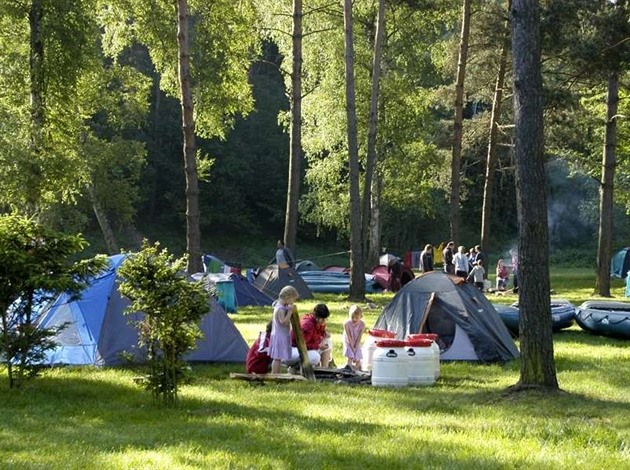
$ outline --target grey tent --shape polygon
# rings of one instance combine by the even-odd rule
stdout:
[[[294,287],[298,292],[301,299],[309,299],[313,298],[311,290],[302,278],[294,268],[278,268],[277,264],[273,264],[268,266],[260,272],[252,284],[265,294],[273,299],[277,299],[280,291],[283,287],[290,285]]]
[[[67,294],[61,294],[51,306],[43,311],[38,324],[38,329],[66,325],[53,339],[58,344],[53,350],[47,351],[43,364],[92,365],[98,366],[119,364],[125,362],[124,355],[130,356],[139,361],[143,360],[143,353],[137,349],[138,331],[128,322],[142,318],[142,313],[136,313],[126,316],[123,312],[130,302],[119,294],[116,281],[118,269],[126,255],[116,255],[109,258],[109,268],[92,280],[79,299],[70,298]],[[186,356],[186,360],[195,361],[222,362],[244,362],[249,347],[232,321],[218,303],[209,297],[208,306],[208,314],[204,316],[200,325],[204,337],[197,341],[197,347]]]
[[[394,331],[399,339],[404,339],[407,335],[417,333],[437,333],[440,339],[441,360],[479,360],[485,362],[502,362],[519,357],[519,352],[507,329],[495,309],[485,296],[472,283],[466,283],[463,279],[437,271],[423,274],[403,287],[386,307],[377,320],[374,328]]]
[[[322,269],[316,264],[310,260],[304,260],[296,264],[298,265],[294,268],[299,272],[308,271],[319,271]]]

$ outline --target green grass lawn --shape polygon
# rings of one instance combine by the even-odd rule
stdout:
[[[330,382],[253,385],[228,378],[231,371],[242,371],[242,364],[194,365],[195,382],[182,388],[178,409],[166,409],[153,405],[150,396],[131,381],[138,371],[131,369],[62,368],[49,370],[19,390],[9,390],[4,371],[0,380],[0,468],[75,469],[109,468],[120,469],[236,469],[455,468],[630,469],[630,342],[588,335],[577,327],[553,335],[560,394],[525,393],[511,394],[505,390],[519,379],[519,362],[490,366],[471,363],[442,363],[442,374],[435,386],[394,389],[337,384]],[[557,295],[577,303],[592,297],[593,276],[573,271],[552,275],[552,286]],[[336,339],[335,361],[342,362],[339,340],[349,305],[341,296],[325,295],[298,304],[302,314],[320,300],[329,304],[332,314],[329,327]],[[248,309],[231,316],[250,344],[270,316],[271,309]],[[365,321],[370,327],[392,294],[370,296],[377,308],[365,311]],[[615,296],[624,298],[621,283],[614,288]],[[501,303],[514,301],[503,296]]]

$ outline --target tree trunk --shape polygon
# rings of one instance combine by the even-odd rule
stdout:
[[[492,196],[494,188],[494,178],[496,169],[497,157],[497,149],[498,123],[501,112],[507,59],[510,39],[509,28],[509,21],[506,21],[506,29],[501,51],[500,63],[496,83],[490,121],[490,131],[488,149],[486,164],[486,171],[482,205],[481,238],[480,244],[482,252],[488,253],[490,233],[490,216],[492,208]],[[508,12],[511,7],[511,0],[508,0]],[[487,273],[489,267],[489,263],[485,268]]]
[[[610,267],[612,251],[614,179],[616,164],[616,127],[619,93],[619,72],[612,72],[608,81],[607,108],[607,114],[604,146],[603,150],[601,183],[599,188],[600,198],[599,210],[600,214],[598,237],[597,266],[596,288],[595,293],[604,297],[610,297]]]
[[[368,269],[378,265],[380,253],[381,235],[381,224],[380,201],[382,186],[382,179],[379,172],[376,171],[372,182],[371,201],[371,214],[369,227],[370,231],[369,237],[370,235],[369,251],[367,254],[367,265]]]
[[[544,155],[542,80],[540,64],[541,46],[539,26],[540,16],[537,0],[514,0],[512,11],[514,86],[515,141],[516,163],[516,184],[519,236],[519,292],[521,363],[520,380],[515,389],[540,388],[558,390],[558,385],[554,360],[550,306],[549,260],[546,177]]]
[[[450,215],[450,223],[451,239],[459,243],[460,221],[460,210],[459,206],[461,179],[460,173],[461,169],[464,95],[464,84],[466,72],[470,26],[470,0],[464,0],[462,11],[462,24],[460,37],[459,54],[455,92],[456,90],[455,104],[453,146],[452,150],[451,171]]]
[[[195,126],[193,114],[192,82],[190,68],[189,36],[188,27],[188,0],[177,0],[178,26],[177,36],[178,48],[178,67],[181,95],[182,125],[184,144],[183,148],[186,183],[186,233],[188,263],[187,270],[190,275],[202,271],[200,222],[199,199],[199,190],[196,157]]]
[[[370,111],[368,129],[366,168],[364,183],[362,222],[362,227],[363,253],[367,254],[370,253],[369,246],[370,237],[369,232],[371,221],[371,207],[372,199],[371,195],[374,173],[377,161],[376,142],[378,126],[378,117],[382,55],[385,25],[385,0],[379,0],[379,4],[377,20],[372,73],[372,84],[370,104]],[[368,266],[363,266],[365,271]]]
[[[162,118],[161,101],[162,93],[160,87],[160,77],[158,73],[153,77],[154,103],[152,134],[150,138],[154,143],[155,148],[159,149],[162,148],[163,142],[162,134],[160,130],[162,126],[160,122]],[[148,203],[149,207],[148,212],[148,216],[149,220],[154,220],[159,215],[157,212],[157,202],[160,195],[161,189],[158,184],[153,184],[152,189]]]
[[[93,184],[86,184],[86,187],[92,206],[95,215],[102,232],[108,253],[111,255],[120,253],[120,249],[108,219],[99,202]]]
[[[298,205],[300,193],[301,164],[302,156],[301,140],[302,118],[301,104],[302,86],[302,38],[303,34],[302,25],[303,14],[302,9],[302,0],[293,0],[292,65],[292,85],[290,97],[291,110],[290,148],[286,214],[285,216],[284,239],[285,244],[295,255],[296,251],[298,218]]]
[[[355,94],[353,33],[352,0],[344,0],[345,64],[345,77],[348,149],[349,167],[350,204],[351,248],[350,264],[351,274],[349,299],[355,301],[363,301],[365,297],[365,283],[361,234],[361,206],[359,184],[359,166],[357,132]]]
[[[10,337],[9,332],[10,330],[8,314],[8,305],[3,302],[0,306],[0,320],[2,323],[2,334],[1,332],[2,343],[8,346],[10,341]],[[9,384],[9,388],[14,388],[14,379],[12,359],[9,355],[5,349],[2,354],[7,371],[7,375]]]
[[[37,163],[43,152],[44,143],[43,138],[46,115],[44,96],[45,79],[44,56],[44,40],[42,28],[42,21],[44,12],[43,5],[43,0],[32,0],[29,13],[30,41],[29,71],[30,75],[30,111],[31,127],[30,140],[32,157],[31,162],[31,180],[27,198],[28,210],[35,212],[35,207],[40,198],[39,178],[40,170]]]

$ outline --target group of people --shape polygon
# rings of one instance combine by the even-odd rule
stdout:
[[[291,329],[291,317],[297,310],[295,303],[300,296],[293,286],[285,286],[279,293],[278,299],[274,302],[272,320],[267,324],[266,331],[260,333],[253,345],[249,349],[246,360],[246,369],[248,373],[264,374],[268,372],[278,374],[283,365],[289,367],[296,366],[300,360],[295,334]],[[331,334],[326,330],[326,323],[330,313],[326,304],[320,303],[315,306],[312,311],[300,318],[300,329],[306,346],[309,362],[314,366],[328,368],[331,364],[333,347]],[[360,370],[362,358],[361,339],[365,329],[365,324],[362,319],[362,309],[357,305],[352,305],[349,310],[349,318],[344,322],[342,339],[346,361],[345,370]]]
[[[466,252],[464,246],[459,246],[456,251],[454,241],[449,241],[443,251],[442,255],[444,270],[447,274],[455,275],[475,284],[477,288],[483,291],[487,277],[487,272],[485,268],[487,264],[487,260],[479,245],[477,245]]]
[[[503,258],[498,260],[496,268],[496,289],[500,291],[504,291],[508,289],[508,285],[510,270],[512,271],[512,279],[513,289],[516,293],[518,290],[518,252],[514,249],[510,250],[511,261],[510,265],[506,264]]]
[[[470,282],[474,282],[477,288],[483,291],[488,277],[488,273],[486,269],[487,263],[487,259],[479,244],[472,248],[466,253],[464,246],[459,246],[455,252],[455,243],[451,241],[447,243],[442,253],[444,267],[444,271],[449,274],[455,275],[463,278]],[[518,254],[516,249],[510,250],[511,260],[511,264],[508,265],[503,258],[499,259],[496,266],[496,290],[507,290],[510,270],[512,271],[514,291],[518,290]]]
[[[299,297],[297,290],[291,286],[284,286],[273,305],[272,319],[250,348],[246,360],[246,369],[248,373],[279,373],[282,366],[291,367],[297,365],[300,360],[295,334],[291,329],[291,317],[297,310],[295,304]],[[306,347],[309,362],[314,366],[328,368],[331,364],[333,347],[331,334],[325,328],[330,313],[326,304],[321,303],[314,306],[312,311],[300,318],[300,328]],[[479,245],[466,252],[464,246],[459,246],[456,251],[454,241],[449,241],[442,252],[443,268],[446,273],[457,276],[473,283],[483,292],[487,278],[487,260]],[[351,305],[348,318],[344,323],[342,338],[344,354],[346,361],[344,368],[348,370],[360,370],[362,365],[362,354],[361,341],[365,328],[362,311],[358,305]],[[509,277],[509,267],[512,271],[514,288],[517,289],[518,255],[516,250],[511,250],[511,265],[506,264],[504,259],[499,259],[496,268],[496,276],[497,290],[506,290]],[[296,266],[292,254],[280,239],[278,243],[275,259],[280,269]],[[420,255],[420,267],[423,272],[434,271],[433,245],[427,244]],[[399,278],[396,265],[392,264],[390,271],[394,278]]]

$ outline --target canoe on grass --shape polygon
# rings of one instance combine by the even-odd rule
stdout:
[[[552,332],[557,332],[561,330],[572,326],[575,318],[575,307],[568,300],[562,299],[551,299]],[[510,306],[494,304],[494,306],[502,320],[508,329],[514,336],[518,336],[519,332],[519,313],[518,302],[515,302]]]
[[[630,339],[630,303],[615,301],[596,300],[598,301],[587,301],[580,305],[576,310],[576,321],[581,328],[591,333],[610,337]]]

